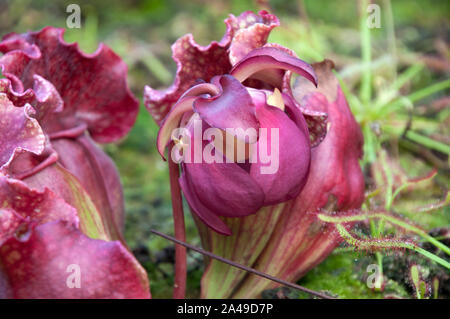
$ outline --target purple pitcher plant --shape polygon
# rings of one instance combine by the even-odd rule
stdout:
[[[180,179],[181,188],[196,216],[208,226],[221,234],[230,235],[231,231],[219,217],[242,217],[254,214],[262,207],[282,203],[297,196],[305,184],[310,164],[311,144],[317,145],[326,133],[326,114],[301,108],[289,91],[282,88],[287,85],[286,71],[298,73],[316,85],[317,79],[312,67],[298,58],[289,50],[275,44],[264,45],[269,31],[278,21],[275,16],[262,12],[260,16],[247,12],[238,18],[232,17],[226,20],[228,31],[220,43],[214,42],[207,47],[199,47],[188,34],[173,45],[174,57],[179,67],[174,85],[165,92],[155,91],[147,86],[145,96],[150,111],[157,120],[164,114],[168,101],[176,100],[162,122],[158,137],[158,150],[164,158],[164,149],[172,139],[178,144],[184,144],[184,157],[181,163],[183,173]],[[215,128],[222,133],[207,137],[203,144],[209,143],[214,146],[212,151],[215,160],[207,162],[195,158],[195,121],[200,123],[200,136],[208,135],[205,128]],[[262,152],[276,160],[276,168],[271,172],[262,158]],[[172,136],[176,128],[185,128],[189,140]],[[237,147],[241,146],[246,150],[239,154]],[[247,134],[249,129],[257,134]],[[292,147],[292,141],[296,141],[296,147]]]
[[[42,31],[6,35],[0,43],[0,65],[3,77],[0,81],[0,296],[6,298],[150,298],[150,291],[146,273],[128,249],[122,235],[124,224],[124,205],[121,183],[114,162],[95,144],[114,142],[126,135],[134,123],[138,112],[138,102],[128,88],[126,81],[127,68],[123,61],[107,46],[101,44],[94,54],[81,53],[76,43],[68,44],[63,39],[63,30],[47,26]]]
[[[360,207],[363,200],[364,180],[358,161],[362,152],[362,134],[349,109],[344,96],[332,72],[332,61],[326,61],[312,66],[299,59],[293,51],[273,43],[266,43],[271,30],[279,24],[278,18],[262,10],[258,15],[248,11],[237,17],[231,15],[225,22],[227,30],[220,42],[213,42],[206,47],[198,45],[190,34],[183,36],[172,46],[173,58],[177,64],[176,78],[172,86],[165,90],[145,89],[144,100],[149,111],[160,126],[157,148],[165,159],[165,148],[170,145],[169,160],[180,162],[181,169],[180,186],[194,216],[204,248],[216,254],[286,280],[295,281],[325,258],[339,242],[338,236],[318,220],[315,214],[320,211],[342,211]],[[214,260],[207,260],[207,266],[202,281],[202,298],[257,297],[265,289],[273,287],[273,283]],[[197,134],[203,137],[199,146],[209,151],[214,160],[209,162],[196,157],[196,124],[200,124]],[[277,159],[276,170],[264,174],[267,163],[263,158],[264,151]],[[298,74],[294,88],[290,85],[293,72]],[[216,129],[214,136],[206,131],[212,128]],[[244,134],[250,131],[258,132],[253,136]],[[235,151],[240,145],[244,152]],[[181,137],[180,128],[186,134]],[[178,150],[178,157],[172,152]]]

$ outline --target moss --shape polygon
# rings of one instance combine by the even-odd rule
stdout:
[[[404,297],[408,296],[404,288],[396,282],[392,280],[388,281],[383,292],[378,292],[369,288],[364,280],[372,272],[366,272],[367,265],[371,263],[375,263],[374,259],[352,252],[338,252],[331,255],[321,264],[312,270],[303,278],[299,282],[299,284],[314,290],[327,291],[332,295],[341,298],[363,299],[368,298],[378,299],[383,298],[388,294],[393,294]],[[305,298],[309,298],[309,296],[303,294],[298,297]]]

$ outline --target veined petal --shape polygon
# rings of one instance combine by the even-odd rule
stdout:
[[[0,79],[0,93],[6,94],[9,100],[16,106],[23,106],[29,103],[37,113],[33,117],[39,120],[43,118],[48,114],[54,112],[61,112],[63,109],[63,101],[53,84],[38,75],[33,75],[33,86],[25,91],[23,91],[22,83],[18,78],[11,74],[8,74],[8,78]],[[4,66],[0,64],[0,68],[4,69]]]
[[[94,299],[105,298],[150,298],[147,275],[129,251],[116,241],[112,242],[92,239],[84,235],[74,226],[62,221],[58,221],[37,225],[30,225],[29,234],[24,238],[10,237],[0,248],[0,279],[7,278],[6,285],[0,285],[0,296],[8,298],[20,298],[31,299],[36,298],[63,299],[72,298],[81,299],[90,298]],[[79,279],[77,288],[77,274]]]
[[[68,44],[63,39],[64,30],[46,26],[42,31],[7,35],[0,43],[0,50],[5,53],[0,59],[0,64],[3,68],[3,73],[7,78],[20,80],[21,84],[16,81],[13,86],[18,93],[22,92],[24,88],[31,88],[35,79],[34,75],[40,75],[54,85],[64,102],[64,110],[56,115],[48,116],[41,123],[47,133],[52,133],[79,125],[79,121],[87,124],[92,137],[98,142],[104,143],[114,141],[124,136],[131,128],[135,121],[138,110],[138,101],[131,93],[126,82],[127,66],[114,52],[102,43],[94,54],[83,54],[76,43]]]
[[[24,181],[28,186],[41,192],[48,189],[57,195],[61,197],[64,201],[77,210],[77,215],[80,221],[79,227],[82,232],[91,238],[106,240],[124,240],[109,216],[104,216],[97,208],[90,196],[75,176],[68,171],[59,164],[55,164],[39,172],[24,179]]]
[[[124,227],[125,213],[122,188],[119,175],[116,167],[114,163],[93,141],[88,135],[83,135],[75,139],[59,139],[52,141],[52,145],[59,155],[59,163],[76,177],[91,198],[103,220],[107,220],[106,224],[111,228],[117,228],[117,232],[122,232]]]
[[[148,282],[145,272],[132,255],[119,241],[109,242],[89,238],[78,229],[79,221],[76,209],[68,204],[64,199],[47,188],[40,190],[31,188],[24,182],[0,176],[0,298],[150,298]],[[80,286],[73,287],[74,281],[70,279],[72,273],[78,271]]]
[[[57,113],[63,111],[64,102],[56,89],[53,84],[48,81],[42,77],[38,75],[34,75],[33,89],[35,100],[32,104],[36,110],[37,114],[37,119],[41,119],[45,118],[47,114],[52,113]]]
[[[172,46],[172,57],[177,65],[177,70],[174,82],[170,87],[164,90],[156,90],[146,85],[144,92],[144,102],[148,110],[156,122],[160,124],[172,107],[179,99],[185,91],[195,84],[198,79],[208,82],[214,75],[227,73],[231,68],[227,53],[227,48],[229,44],[229,40],[218,42],[214,41],[206,47],[198,45],[194,40],[192,34],[187,34],[176,41]]]
[[[192,35],[188,34],[182,37],[175,42],[172,47],[172,57],[177,66],[177,70],[173,84],[168,88],[163,90],[159,90],[146,86],[144,92],[144,102],[148,110],[158,124],[160,124],[173,105],[176,103],[185,91],[195,84],[198,79],[208,82],[216,75],[228,74],[233,64],[234,64],[252,49],[264,45],[271,30],[279,24],[279,20],[275,16],[261,10],[258,15],[248,11],[243,13],[238,17],[231,15],[225,21],[227,31],[220,42],[214,41],[207,46],[202,46],[196,43]]]
[[[14,235],[21,225],[30,223],[31,220],[33,223],[40,224],[57,220],[64,220],[78,227],[79,220],[75,209],[54,193],[48,189],[41,191],[29,188],[26,184],[18,180],[0,176],[0,246],[5,240]]]
[[[25,36],[24,38],[21,34],[11,33],[6,35],[5,35],[0,43],[0,52],[5,53],[13,51],[25,52],[29,56],[35,58],[41,58],[41,53],[38,47],[34,44],[29,42]]]
[[[332,72],[333,64],[329,59],[313,65],[319,77],[319,87],[315,88],[309,83],[299,80],[294,90],[294,94],[303,106],[308,109],[327,112],[331,125],[326,137],[318,147],[312,150],[312,161],[311,176],[304,190],[309,196],[314,196],[315,200],[309,202],[316,207],[322,207],[328,202],[331,195],[337,200],[335,210],[348,210],[360,207],[364,197],[364,181],[362,172],[358,162],[362,155],[363,135],[349,108],[348,104],[336,78]]]
[[[241,83],[254,74],[267,69],[278,69],[289,70],[303,76],[304,77],[316,85],[317,85],[317,78],[312,67],[307,63],[299,59],[294,57],[279,49],[274,47],[261,47],[253,50],[249,53],[232,68],[230,74],[237,78]]]
[[[319,109],[314,110],[314,109],[307,107],[302,107],[291,95],[291,93],[283,93],[283,98],[286,104],[288,112],[293,113],[299,111],[301,112],[308,128],[309,136],[310,143],[313,148],[319,145],[323,140],[326,136],[327,132],[328,115],[323,111]],[[292,117],[293,119],[296,117]]]
[[[2,169],[9,165],[13,159],[18,153],[26,151],[36,154],[39,154],[43,152],[45,147],[45,135],[36,119],[29,116],[33,111],[30,105],[19,107],[14,106],[7,97],[6,94],[0,93],[0,140],[2,141],[0,145],[0,169]]]
[[[232,65],[234,65],[252,50],[262,46],[265,44],[272,29],[280,25],[277,17],[265,11],[261,11],[257,14],[250,11],[246,11],[236,18],[232,14],[225,22],[233,32],[231,44],[229,50],[229,58]]]
[[[14,105],[19,106],[23,106],[26,104],[31,104],[35,100],[35,96],[34,91],[30,88],[24,91],[22,82],[15,76],[11,74],[6,74],[7,78],[0,78],[0,93],[6,94],[8,98]],[[4,65],[0,64],[0,68],[2,75],[5,75],[4,69]],[[2,59],[3,60],[10,58],[12,58],[12,53],[7,56],[3,56]]]

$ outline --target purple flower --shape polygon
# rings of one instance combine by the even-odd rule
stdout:
[[[186,143],[184,156],[195,157],[195,139],[184,140],[171,131],[180,126],[195,136],[195,119],[200,120],[204,131],[210,128],[279,128],[279,170],[274,174],[258,174],[258,169],[265,165],[260,162],[249,163],[250,153],[244,152],[245,163],[182,163],[183,174],[180,181],[184,194],[193,210],[203,247],[218,255],[289,281],[297,280],[326,257],[340,241],[338,234],[317,219],[316,214],[325,210],[341,214],[361,206],[364,196],[364,178],[358,162],[362,154],[362,133],[350,110],[336,78],[332,73],[333,63],[328,60],[310,66],[298,59],[292,51],[276,44],[266,44],[269,32],[279,24],[276,17],[263,11],[257,15],[248,11],[237,17],[231,16],[226,20],[227,32],[222,40],[203,47],[196,44],[190,34],[179,39],[173,46],[173,56],[178,68],[174,84],[166,90],[158,91],[147,87],[144,96],[147,108],[161,127],[158,140],[158,148],[162,156],[171,136],[176,142],[171,151]],[[275,285],[271,282],[209,258],[202,280],[202,298],[258,298],[262,291]],[[271,144],[260,135],[254,144],[236,134],[230,138],[250,145]],[[213,143],[227,158],[227,134],[224,143]],[[293,89],[290,84],[292,71],[299,74]],[[211,141],[207,139],[201,146],[207,146]]]
[[[172,87],[164,91],[157,91],[147,87],[145,93],[145,101],[150,112],[161,125],[158,137],[158,150],[164,158],[164,148],[174,139],[176,149],[184,146],[180,184],[183,192],[194,213],[205,223],[220,234],[231,235],[230,230],[220,217],[243,217],[256,213],[261,207],[277,204],[294,198],[300,193],[306,181],[310,164],[311,145],[317,145],[324,137],[326,130],[326,115],[321,112],[309,111],[298,104],[293,97],[289,86],[291,73],[295,72],[316,85],[317,81],[313,68],[296,57],[292,51],[275,44],[265,44],[269,31],[278,24],[277,18],[262,11],[258,16],[248,11],[237,18],[233,16],[226,20],[227,32],[221,42],[212,42],[208,47],[200,47],[193,40],[191,34],[181,38],[173,45],[174,58],[178,66],[177,76]],[[208,150],[213,160],[200,159],[195,153],[200,142],[201,156]],[[182,127],[187,136],[181,137],[173,132]],[[198,135],[204,139],[196,139],[196,123],[200,125]],[[211,129],[215,129],[216,134],[209,134]]]
[[[126,65],[113,51],[103,45],[92,55],[81,53],[77,45],[64,42],[62,29],[47,27],[40,31],[6,35],[0,43],[0,67],[5,78],[0,78],[0,297],[7,298],[149,298],[150,294],[147,274],[128,250],[122,235],[124,215],[122,189],[118,173],[112,161],[94,142],[112,142],[124,136],[134,123],[138,109],[138,102],[129,90],[126,81]],[[70,281],[71,272],[80,270],[81,282],[79,289],[72,289],[78,283]]]
[[[216,254],[285,280],[295,282],[327,257],[340,242],[341,238],[332,225],[321,222],[317,217],[317,213],[331,212],[340,215],[360,207],[364,199],[364,179],[359,163],[362,153],[363,138],[362,133],[349,108],[343,93],[332,71],[333,64],[329,59],[312,65],[318,77],[318,88],[300,76],[293,87],[293,94],[300,105],[318,111],[322,111],[328,114],[329,129],[324,140],[311,151],[311,164],[306,184],[298,196],[290,201],[260,209],[257,214],[241,218],[226,218],[225,222],[232,229],[232,236],[221,236],[203,225],[197,224],[204,247]],[[263,290],[275,287],[274,283],[258,276],[251,275],[215,260],[209,260],[202,281],[202,298],[258,298]]]

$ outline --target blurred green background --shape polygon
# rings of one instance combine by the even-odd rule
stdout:
[[[301,1],[278,0],[266,1],[235,0],[229,1],[203,0],[179,1],[133,0],[89,1],[1,0],[0,5],[0,34],[36,30],[48,25],[66,28],[66,6],[74,2],[81,7],[82,25],[81,29],[67,29],[65,39],[70,42],[77,41],[85,52],[94,52],[100,42],[104,42],[123,58],[129,67],[129,86],[141,101],[144,86],[163,87],[172,83],[175,66],[171,59],[170,45],[179,37],[187,33],[193,33],[196,41],[203,45],[221,38],[225,30],[224,20],[230,12],[237,15],[246,10],[269,10],[280,18],[281,26],[273,31],[269,40],[294,49],[300,57],[308,62],[315,62],[327,58],[333,59],[354,113],[363,128],[366,140],[364,164],[368,191],[379,187],[373,175],[373,169],[384,151],[401,164],[411,177],[418,176],[435,166],[440,171],[433,183],[426,188],[402,197],[395,210],[419,223],[427,230],[450,225],[448,206],[427,215],[410,214],[412,208],[438,200],[449,186],[449,165],[450,123],[448,77],[450,71],[449,34],[450,2],[416,0],[374,1],[381,7],[381,28],[370,30],[370,41],[360,27],[362,1],[307,0]],[[150,235],[149,229],[154,228],[172,234],[171,208],[167,166],[155,151],[156,125],[141,104],[141,111],[136,124],[126,139],[117,144],[104,146],[119,167],[125,191],[127,212],[126,237],[132,249],[149,272],[153,297],[170,297],[173,272],[173,246],[164,240]],[[408,263],[393,256],[384,257],[385,274],[390,281],[384,293],[366,288],[364,266],[376,257],[353,252],[342,248],[299,282],[316,290],[327,290],[342,297],[365,298],[385,297],[388,293],[410,298],[412,291],[404,275]],[[201,256],[189,252],[189,269],[188,296],[197,297],[203,264]],[[447,297],[450,289],[449,272],[430,265],[429,277],[438,272],[444,281],[440,296]],[[200,245],[192,219],[187,212],[188,242]],[[295,298],[306,297],[290,291],[283,291],[282,296]],[[405,134],[404,128],[412,123],[415,134]]]

